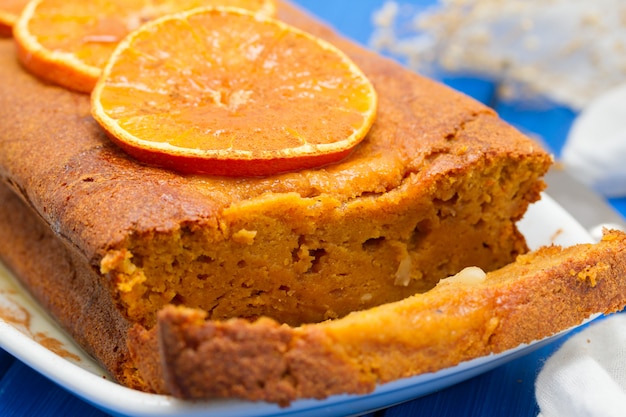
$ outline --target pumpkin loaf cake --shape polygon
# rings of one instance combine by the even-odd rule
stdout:
[[[369,133],[349,157],[333,165],[264,177],[234,178],[182,174],[138,163],[110,142],[91,116],[88,96],[43,83],[19,67],[11,39],[0,40],[0,163],[2,223],[4,237],[0,256],[35,296],[86,350],[98,359],[122,385],[192,398],[227,396],[285,402],[303,396],[321,397],[338,392],[366,392],[377,382],[444,367],[467,358],[519,344],[563,328],[584,315],[569,302],[568,320],[529,333],[517,332],[524,322],[514,312],[516,304],[549,311],[534,278],[509,280],[497,285],[441,285],[437,282],[471,265],[487,272],[506,266],[528,250],[516,224],[544,188],[542,177],[551,164],[551,157],[482,104],[416,74],[349,41],[287,3],[280,2],[277,17],[329,41],[348,54],[372,82],[379,94],[377,118]],[[447,357],[440,356],[427,365],[407,359],[430,355],[440,333],[420,311],[453,300],[459,311],[478,300],[492,300],[477,311],[478,322],[444,313],[445,328],[468,330],[467,338],[446,341]],[[230,343],[239,334],[255,346],[251,380],[239,383],[236,373],[245,371],[235,359],[225,372],[226,387],[211,386],[206,370],[217,365],[216,350],[241,357],[250,346]],[[603,312],[619,309],[625,297],[605,295],[582,281],[563,285],[563,296],[589,297],[590,311]],[[509,306],[520,324],[503,326],[504,318],[489,317],[498,298],[484,298],[499,288],[511,292]],[[575,250],[581,263],[621,266],[608,244],[606,251],[587,256],[587,250]],[[325,383],[314,377],[304,389],[306,363],[317,359],[332,371]],[[289,368],[281,378],[270,378],[260,366],[271,357]],[[598,276],[615,286],[619,270],[599,268]],[[419,348],[414,332],[436,332],[422,337],[427,346]],[[540,278],[566,279],[565,268]],[[372,340],[366,336],[385,327],[387,332]],[[259,392],[258,381],[267,378],[269,384]],[[297,364],[287,363],[284,355],[296,357]],[[535,268],[520,261],[513,268]],[[414,329],[408,324],[426,321]],[[527,319],[535,327],[534,314]]]

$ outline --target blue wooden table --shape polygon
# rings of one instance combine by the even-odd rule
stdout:
[[[535,417],[538,411],[534,395],[534,380],[543,362],[563,340],[553,343],[491,371],[441,391],[373,414],[386,417],[405,416],[477,417],[482,416],[504,416]],[[0,349],[0,417],[48,416],[85,417],[107,415],[50,382],[5,352]],[[557,106],[539,111],[526,109],[516,105],[493,102],[494,87],[488,82],[466,78],[444,78],[444,82],[486,103],[492,104],[504,119],[530,132],[540,134],[555,151],[557,155],[562,146],[572,121],[576,115],[572,110]],[[384,0],[296,0],[304,7],[334,26],[342,33],[366,45],[373,29],[371,21],[372,12],[381,7]],[[610,201],[621,213],[626,213],[626,199],[615,199]],[[398,0],[407,4],[412,0]]]

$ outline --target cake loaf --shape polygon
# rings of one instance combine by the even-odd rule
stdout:
[[[284,402],[299,396],[324,396],[338,390],[294,391],[283,397],[229,390],[217,392],[201,384],[192,392],[172,382],[171,366],[163,369],[161,363],[179,367],[183,355],[154,347],[174,339],[154,333],[189,332],[189,338],[216,333],[198,326],[199,318],[213,324],[232,319],[250,321],[251,332],[260,327],[276,328],[282,341],[302,341],[290,329],[340,328],[354,311],[371,311],[375,319],[379,307],[430,291],[443,279],[471,265],[490,272],[507,265],[528,249],[515,224],[545,188],[541,178],[551,164],[551,157],[532,141],[498,118],[491,109],[442,85],[422,77],[347,40],[289,4],[279,3],[279,18],[331,42],[348,54],[370,79],[380,95],[377,119],[366,138],[349,157],[335,165],[260,178],[232,178],[186,175],[137,163],[111,143],[90,115],[89,97],[43,83],[19,67],[11,40],[0,40],[0,177],[6,185],[1,205],[18,205],[7,189],[20,199],[27,213],[5,228],[28,224],[34,231],[22,246],[3,245],[1,257],[60,323],[123,384],[130,387],[196,398],[222,395]],[[356,385],[336,384],[345,391],[362,392],[378,379],[372,373]],[[400,363],[382,381],[425,370]],[[598,300],[598,311],[615,310],[618,298]],[[41,243],[47,238],[55,248],[43,256]],[[525,335],[511,336],[511,343],[526,342]],[[483,355],[487,349],[468,350],[468,355]],[[327,341],[320,341],[316,348],[328,349]],[[314,340],[319,330],[306,330]],[[191,316],[194,326],[182,325]]]

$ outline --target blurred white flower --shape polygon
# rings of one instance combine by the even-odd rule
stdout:
[[[582,109],[588,101],[613,87],[626,81],[626,2],[621,0],[440,0],[436,5],[422,8],[389,0],[372,16],[375,28],[370,44],[380,51],[396,57],[415,70],[430,75],[443,71],[451,73],[487,76],[501,83],[503,96],[515,98],[539,94],[576,109]]]

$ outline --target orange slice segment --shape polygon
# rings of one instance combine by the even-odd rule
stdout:
[[[0,36],[5,37],[10,37],[12,33],[12,29],[28,0],[0,0]]]
[[[321,166],[343,159],[365,137],[375,118],[377,97],[374,87],[357,66],[341,51],[324,41],[275,19],[259,17],[241,10],[222,8],[208,8],[168,16],[146,24],[125,39],[112,56],[92,94],[92,114],[117,144],[136,159],[183,172],[233,176],[260,176]]]
[[[38,77],[71,89],[87,93],[91,91],[109,57],[117,45],[127,34],[146,22],[168,14],[200,7],[219,5],[239,7],[261,13],[272,14],[276,11],[274,0],[33,0],[24,9],[14,28],[14,35],[18,48],[18,56],[25,67]]]

